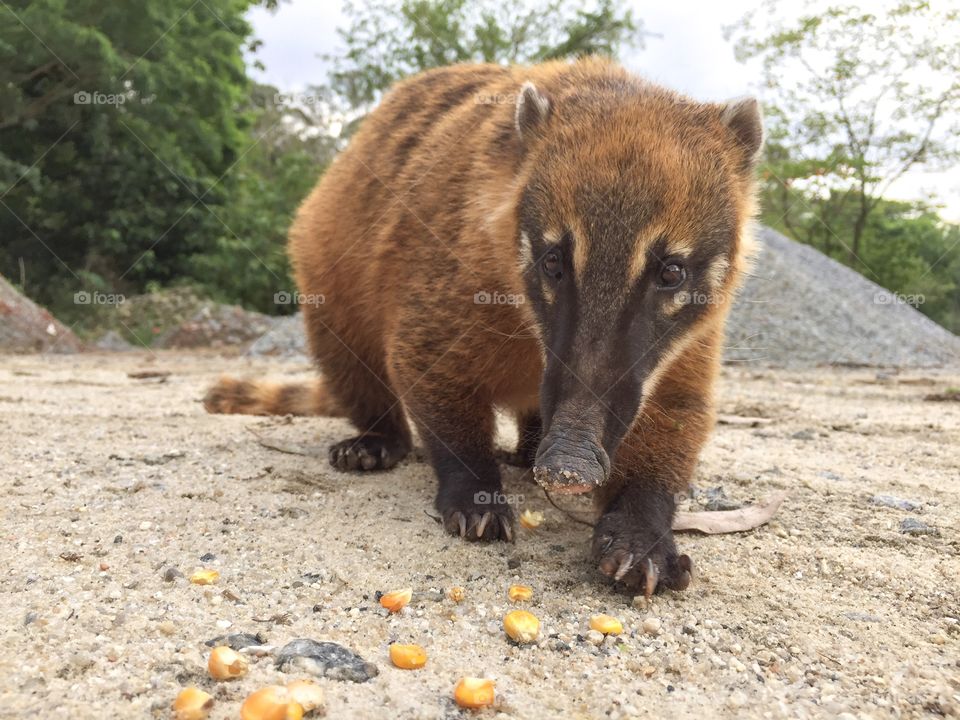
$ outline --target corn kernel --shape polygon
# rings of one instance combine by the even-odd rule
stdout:
[[[289,690],[282,686],[267,686],[249,695],[242,705],[240,710],[241,720],[302,720],[304,710],[301,705],[294,701]]]
[[[541,525],[544,520],[544,516],[543,513],[538,511],[524,510],[521,514],[519,520],[520,524],[525,528],[529,530],[535,529]]]
[[[323,689],[316,683],[311,680],[302,679],[288,683],[286,687],[293,701],[301,707],[305,713],[309,713],[315,710],[322,708],[324,704],[324,696]]]
[[[448,592],[448,596],[453,602],[458,603],[462,602],[465,597],[465,589],[459,586],[455,586],[450,588]]]
[[[389,649],[390,659],[396,667],[404,669],[417,669],[422,667],[426,664],[427,656],[425,649],[419,645],[413,644],[404,644],[392,643]]]
[[[611,616],[603,614],[599,614],[590,618],[590,628],[605,635],[617,635],[623,633],[623,627],[621,622],[617,619]]]
[[[464,677],[456,685],[454,691],[454,699],[461,708],[481,708],[493,704],[495,697],[495,685],[494,681],[487,679]]]
[[[174,720],[206,720],[208,714],[214,703],[212,696],[196,687],[187,687],[179,693],[173,703],[173,714]]]
[[[239,677],[246,674],[249,665],[247,659],[229,647],[219,646],[211,651],[208,661],[208,671],[215,680],[227,680]]]
[[[529,586],[519,585],[511,585],[508,590],[508,597],[511,602],[519,602],[528,601],[532,598],[533,592]]]
[[[523,610],[515,610],[510,612],[504,617],[503,624],[506,634],[514,641],[520,643],[529,643],[535,641],[539,633],[539,620],[530,612]]]
[[[191,583],[201,585],[206,585],[215,583],[219,578],[220,574],[217,570],[211,569],[203,569],[193,573],[189,579]]]
[[[412,588],[408,588],[390,592],[381,596],[380,600],[380,604],[392,613],[398,612],[409,603],[412,597]]]

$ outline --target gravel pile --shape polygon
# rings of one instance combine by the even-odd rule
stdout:
[[[274,326],[275,320],[263,314],[249,311],[237,306],[208,304],[204,306],[185,322],[165,332],[154,341],[153,346],[166,349],[183,349],[207,347],[219,348],[241,346],[260,338]]]
[[[765,227],[757,233],[761,248],[754,268],[733,310],[728,327],[725,359],[730,362],[797,368],[826,365],[901,367],[960,366],[960,339],[884,289],[853,270],[829,258],[812,247],[795,242]]]
[[[57,320],[45,309],[25,297],[7,280],[0,276],[0,352],[38,352],[73,353],[82,349],[82,343],[72,331]]]
[[[274,319],[272,328],[254,342],[246,352],[247,356],[262,357],[276,357],[301,361],[307,359],[307,348],[302,316],[296,315]]]

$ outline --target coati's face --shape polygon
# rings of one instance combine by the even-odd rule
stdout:
[[[559,491],[584,492],[606,481],[619,444],[635,421],[660,374],[699,335],[722,324],[745,250],[741,234],[752,213],[753,166],[762,138],[760,114],[755,100],[722,106],[684,104],[667,95],[591,114],[575,106],[568,109],[575,118],[565,118],[562,100],[554,106],[528,84],[518,107],[517,127],[531,145],[530,170],[519,207],[518,253],[544,351],[545,368],[540,391],[544,435],[535,461],[536,480]]]

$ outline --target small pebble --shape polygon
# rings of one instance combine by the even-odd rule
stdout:
[[[604,634],[595,630],[589,630],[586,635],[587,641],[593,645],[600,646],[603,642],[605,637]]]
[[[378,675],[380,671],[375,664],[367,661],[349,649],[333,642],[320,642],[303,638],[290,641],[278,651],[276,659],[277,668],[282,672],[294,674],[303,672],[336,680],[344,680],[356,682],[364,682]]]
[[[906,518],[900,522],[899,531],[903,534],[916,536],[923,535],[939,536],[941,531],[915,518]]]
[[[662,623],[659,618],[649,617],[643,621],[642,628],[645,633],[651,635],[658,635],[662,627]]]
[[[184,578],[184,574],[174,567],[168,567],[163,574],[163,579],[167,582],[172,582],[179,578]]]
[[[908,512],[917,512],[922,510],[922,503],[910,500],[903,499],[888,495],[874,495],[868,500],[871,504],[898,509]]]

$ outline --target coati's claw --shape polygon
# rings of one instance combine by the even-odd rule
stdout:
[[[476,533],[478,537],[482,537],[485,529],[487,525],[491,519],[493,515],[491,512],[486,512],[480,519],[476,527]]]
[[[441,511],[444,527],[451,535],[458,535],[462,538],[469,541],[490,541],[503,540],[509,542],[513,540],[512,516],[508,508],[489,510],[477,508],[477,511],[448,510]]]
[[[623,577],[632,567],[634,559],[634,555],[630,552],[621,562],[614,576],[614,580],[620,581]]]
[[[370,433],[347,439],[334,444],[330,448],[328,456],[332,466],[343,471],[361,471],[384,470],[394,467],[409,451],[400,440],[389,436]]]
[[[650,598],[653,594],[656,588],[659,576],[658,571],[652,560],[648,557],[647,562],[647,568],[646,572],[644,593],[647,598]],[[621,578],[615,578],[618,580]]]
[[[665,588],[678,591],[688,588],[692,578],[692,563],[688,555],[677,555],[671,532],[659,534],[648,528],[637,525],[637,518],[630,518],[615,512],[603,516],[596,526],[593,544],[593,554],[600,572],[634,591],[640,591],[648,597]]]

